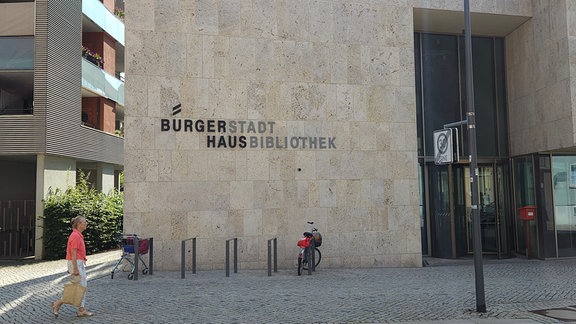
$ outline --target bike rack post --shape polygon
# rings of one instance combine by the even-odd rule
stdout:
[[[138,280],[138,275],[139,269],[138,271],[139,259],[139,239],[137,235],[135,233],[133,238],[134,252],[134,275],[133,279],[134,281]]]
[[[148,239],[149,241],[149,275],[153,275],[153,239],[152,237]]]
[[[186,246],[186,241],[191,240],[192,240],[192,273],[195,274],[196,272],[196,237],[195,237],[187,239],[181,241],[181,278],[184,279],[185,277],[185,266]]]
[[[313,272],[314,270],[315,272],[315,264],[316,266],[315,259],[315,240],[313,237],[310,241],[311,244],[310,245],[309,250],[310,248],[310,253],[311,259],[308,260],[311,260],[311,265],[309,262],[309,268],[311,268]]]
[[[133,280],[138,280],[140,256],[139,247],[140,242],[144,239],[139,238],[137,234],[133,234],[134,257],[134,275]],[[147,238],[148,242],[149,264],[148,274],[153,275],[153,238]]]
[[[277,272],[277,238],[273,238],[268,240],[268,276],[271,276],[272,264],[272,248],[271,246],[273,241],[274,245],[273,255],[274,261],[274,272]]]
[[[234,273],[237,273],[238,269],[238,253],[237,238],[235,238],[234,241]]]
[[[233,240],[234,242],[234,256],[233,254],[234,260],[233,259],[234,265],[234,273],[237,273],[237,263],[238,259],[237,248],[237,238],[234,238],[226,240],[226,277],[229,277],[230,269],[230,261],[229,263],[230,255],[230,241]]]
[[[312,270],[313,262],[312,257],[314,253],[312,247],[312,245],[308,246],[305,251],[306,255],[306,259],[308,263],[308,274],[310,275],[312,274]]]

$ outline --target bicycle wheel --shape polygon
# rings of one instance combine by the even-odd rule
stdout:
[[[314,251],[314,258],[315,264],[314,269],[318,266],[321,260],[321,253],[319,249],[317,248],[315,248]],[[308,270],[307,266],[308,264],[307,262],[306,266],[303,266],[303,270]]]
[[[298,259],[298,275],[299,277],[302,273],[303,267],[303,260],[300,256]]]

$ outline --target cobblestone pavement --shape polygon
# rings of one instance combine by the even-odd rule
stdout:
[[[179,271],[154,271],[153,275],[140,275],[138,281],[128,280],[125,273],[117,272],[114,279],[109,278],[113,263],[121,256],[119,250],[89,256],[88,274],[87,308],[96,314],[90,318],[76,318],[74,307],[63,305],[58,319],[54,319],[49,304],[60,296],[66,277],[66,261],[24,262],[12,262],[0,261],[0,323],[48,323],[52,322],[73,323],[295,323],[453,323],[563,323],[558,320],[531,312],[536,310],[560,308],[576,304],[576,286],[573,279],[576,260],[533,260],[517,259],[484,261],[485,290],[487,313],[476,313],[473,260],[448,261],[428,258],[429,267],[417,268],[327,269],[320,266],[315,273],[298,277],[295,269],[281,269],[269,277],[266,270],[240,270],[226,278],[224,270],[187,272],[185,279],[181,279]]]

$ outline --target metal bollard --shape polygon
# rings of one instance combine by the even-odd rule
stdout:
[[[149,275],[153,275],[153,239],[152,237],[148,239],[149,241]]]
[[[230,239],[226,240],[226,266],[225,264],[226,270],[226,277],[229,277],[230,269],[230,241],[233,240],[234,242],[234,256],[233,254],[234,260],[233,259],[234,265],[234,273],[237,273],[237,263],[238,259],[237,248],[237,238],[232,238],[234,239]]]
[[[195,274],[196,274],[196,238],[193,239],[192,257],[192,273]]]
[[[306,259],[308,263],[308,274],[311,275],[312,273],[312,264],[311,266],[312,259],[312,255],[310,254],[314,254],[313,253],[310,245],[309,247],[307,247],[305,252],[307,255],[306,254]]]
[[[138,275],[139,255],[139,239],[135,233],[133,237],[134,255],[134,273],[133,280],[138,280]]]
[[[194,275],[196,272],[196,237],[188,239],[182,240],[181,247],[181,278],[184,279],[185,277],[185,267],[186,245],[186,241],[191,240],[192,240],[192,271]]]
[[[235,238],[234,241],[234,273],[237,273],[238,271],[238,251],[237,238]]]
[[[274,272],[277,272],[278,267],[277,266],[278,262],[277,253],[277,238],[274,238]]]
[[[268,253],[267,257],[268,263],[268,276],[270,276],[272,275],[271,271],[272,265],[272,255],[271,257],[272,251],[271,245],[271,241],[269,238],[268,243],[268,248],[267,253]]]
[[[272,255],[273,255],[274,267],[274,272],[277,272],[277,238],[273,238],[268,240],[268,276],[272,276]],[[272,243],[274,243],[273,253],[272,252]]]
[[[226,258],[225,263],[226,273],[226,277],[229,277],[229,260],[230,256],[229,249],[229,240],[226,240]]]
[[[186,245],[185,240],[182,240],[181,243],[181,279],[184,279],[185,277],[185,253]]]
[[[315,272],[315,240],[313,237],[310,241],[310,253],[311,259],[308,260],[311,260],[311,263],[309,263],[309,267],[311,267],[313,272],[314,270]]]

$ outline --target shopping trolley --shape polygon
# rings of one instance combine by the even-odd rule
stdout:
[[[111,279],[113,279],[115,271],[122,265],[122,269],[125,271],[126,267],[131,266],[130,272],[128,275],[128,279],[130,280],[134,279],[134,274],[137,260],[135,260],[135,247],[134,238],[138,236],[135,234],[123,234],[117,236],[120,240],[120,246],[122,249],[122,255],[112,270],[111,275]],[[140,239],[138,245],[138,258],[143,265],[142,274],[148,274],[148,267],[142,258],[142,256],[148,253],[149,249],[149,239]],[[126,262],[123,264],[124,260]]]

